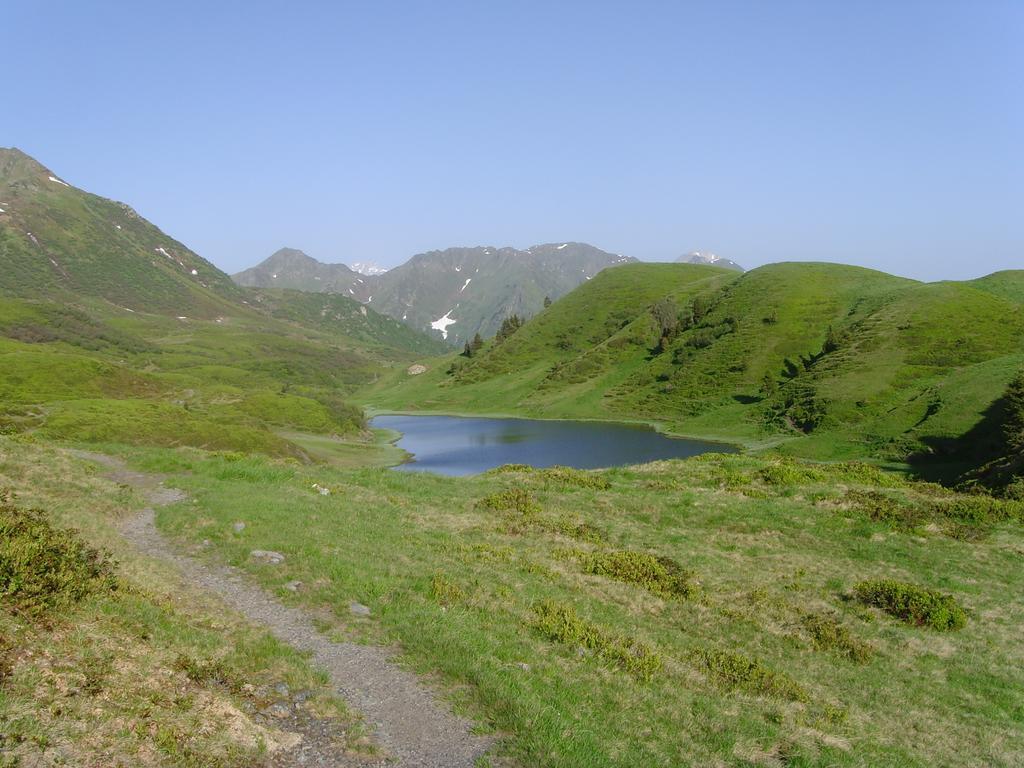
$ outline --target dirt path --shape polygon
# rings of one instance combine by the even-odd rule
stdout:
[[[376,740],[400,768],[470,768],[494,741],[471,733],[472,723],[451,713],[447,706],[413,674],[392,663],[390,651],[379,647],[332,642],[320,633],[304,610],[285,606],[234,569],[209,565],[177,552],[155,526],[155,508],[187,498],[183,491],[165,487],[160,477],[131,470],[122,460],[102,454],[75,450],[74,455],[108,467],[110,479],[132,486],[144,494],[151,504],[123,526],[122,534],[144,554],[175,563],[187,582],[219,595],[228,605],[252,621],[267,628],[278,639],[295,648],[312,653],[313,663],[327,672],[336,690],[375,732]],[[313,756],[297,757],[294,765],[325,765]]]

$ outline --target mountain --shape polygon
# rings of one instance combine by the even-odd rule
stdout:
[[[248,287],[289,289],[313,292],[339,293],[351,296],[363,295],[361,286],[364,280],[362,275],[344,264],[324,264],[297,249],[281,248],[258,265],[233,275],[232,279],[239,285]]]
[[[681,256],[675,261],[678,263],[712,265],[736,270],[741,272],[745,271],[744,268],[735,262],[721,257],[713,253],[704,251],[694,251]]]
[[[366,427],[361,410],[345,402],[355,389],[381,377],[390,366],[405,367],[418,356],[437,354],[447,348],[440,342],[345,296],[272,289],[246,289],[125,205],[83,191],[18,150],[0,150],[0,433],[27,431],[58,439],[189,446],[305,457],[301,434],[357,436]],[[280,257],[301,264],[294,252]]]
[[[129,206],[80,190],[18,149],[0,149],[0,295],[35,298],[72,296],[97,298],[134,311],[159,312],[176,316],[215,317],[242,299],[242,293],[226,274],[144,219]]]
[[[449,249],[418,254],[402,265],[381,274],[360,276],[342,265],[324,265],[299,252],[283,249],[258,266],[234,276],[240,285],[265,287],[278,286],[310,291],[343,293],[371,305],[377,310],[459,346],[477,333],[491,337],[509,315],[531,316],[543,308],[545,298],[556,299],[608,267],[636,261],[629,257],[608,253],[587,244],[570,242],[539,245],[523,250],[485,246]]]
[[[823,458],[863,456],[903,460],[913,456],[938,464],[952,456],[948,444],[977,424],[1024,363],[1024,271],[967,282],[921,283],[866,269],[832,264],[782,263],[740,273],[715,266],[680,264],[632,264],[604,272],[543,311],[502,343],[490,343],[470,359],[428,363],[428,373],[412,378],[399,373],[367,395],[371,404],[382,408],[516,413],[530,416],[641,419],[661,423],[677,433],[730,440]]]

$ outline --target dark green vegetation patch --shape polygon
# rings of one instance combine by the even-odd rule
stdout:
[[[849,628],[844,625],[835,617],[831,615],[807,614],[802,618],[801,622],[804,629],[810,637],[813,645],[819,650],[835,652],[856,663],[862,664],[868,662],[874,654],[874,649],[870,644],[856,638]]]
[[[535,628],[549,640],[594,653],[600,658],[622,668],[639,679],[648,680],[663,667],[663,661],[659,653],[644,643],[606,630],[580,617],[573,606],[546,599],[534,606]]]
[[[809,696],[799,684],[784,674],[769,669],[759,661],[731,651],[712,649],[696,649],[690,653],[691,658],[717,683],[728,689],[740,689],[759,695],[804,702],[809,701]]]
[[[526,464],[505,464],[490,471],[497,474],[510,473],[520,473],[529,475],[549,482],[553,485],[567,486],[598,490],[606,490],[611,487],[611,483],[607,478],[596,472],[560,466],[538,469]]]
[[[668,557],[630,550],[612,550],[614,551],[580,552],[577,557],[584,571],[641,587],[661,597],[686,599],[694,597],[699,592],[695,582],[696,574],[692,571],[685,569],[674,560]]]
[[[17,613],[38,616],[56,610],[65,609],[91,595],[115,590],[117,586],[114,563],[107,554],[88,546],[74,531],[54,527],[42,511],[21,509],[14,504],[10,494],[0,489],[0,597],[4,607]]]
[[[928,627],[940,631],[949,631],[961,629],[966,625],[967,617],[966,613],[953,596],[910,584],[888,579],[859,582],[854,589],[857,599],[866,604],[875,606],[911,625]]]

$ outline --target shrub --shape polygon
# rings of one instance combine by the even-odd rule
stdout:
[[[538,515],[541,511],[541,506],[528,491],[520,488],[512,489],[488,495],[479,502],[477,506],[497,511],[514,511],[528,518]]]
[[[696,649],[690,653],[691,660],[697,663],[717,682],[724,687],[731,689],[742,689],[756,694],[803,702],[808,701],[808,695],[799,684],[783,674],[774,672],[764,666],[758,661],[730,651]]]
[[[844,500],[852,505],[855,510],[874,521],[881,522],[899,530],[911,530],[921,524],[926,518],[925,510],[920,506],[899,498],[876,491],[863,491],[853,490],[846,493]]]
[[[504,464],[489,471],[496,474],[513,473],[528,473],[548,481],[565,485],[602,490],[610,489],[611,485],[609,480],[596,472],[560,466],[538,469],[526,464]]]
[[[569,516],[562,516],[552,527],[552,531],[577,540],[598,544],[607,541],[607,534],[600,528],[584,521],[579,521]]]
[[[457,602],[462,599],[464,593],[460,587],[449,579],[442,573],[434,573],[431,579],[430,590],[431,597],[440,604],[444,606],[449,606]]]
[[[1015,500],[1001,499],[979,494],[980,495],[961,495],[945,503],[941,502],[936,503],[934,508],[945,517],[963,525],[985,527],[1008,521],[1024,522],[1024,503]]]
[[[534,605],[535,619],[534,626],[544,636],[551,641],[592,651],[600,658],[607,662],[620,667],[641,680],[649,680],[664,665],[661,656],[649,646],[641,642],[609,632],[579,617],[574,607],[560,604],[552,600],[546,600]]]
[[[761,469],[759,473],[760,477],[765,483],[775,486],[789,486],[804,485],[817,482],[825,481],[825,473],[818,469],[810,466],[790,461],[783,461],[779,463],[773,463]]]
[[[967,617],[965,612],[951,595],[944,594],[917,586],[888,579],[859,582],[854,589],[856,598],[866,604],[875,606],[909,624],[928,627],[940,631],[958,630],[965,626]]]
[[[115,564],[107,554],[87,546],[74,531],[55,528],[48,521],[42,512],[37,510],[21,510],[13,505],[11,493],[0,490],[0,600],[15,612],[37,617],[51,610],[66,608],[93,594],[116,590]]]
[[[593,472],[566,467],[557,466],[545,469],[538,470],[537,474],[546,480],[565,485],[600,490],[608,490],[611,486],[611,482],[601,475]]]
[[[670,558],[631,550],[615,550],[607,552],[582,553],[580,557],[581,565],[586,572],[607,577],[619,581],[637,585],[657,595],[668,598],[692,598],[697,594],[697,588],[693,581],[695,574],[682,568],[679,564]]]
[[[498,474],[517,472],[528,472],[533,470],[532,465],[522,464],[516,464],[507,464],[501,465],[490,470],[487,470],[491,473]]]
[[[802,625],[809,635],[815,648],[824,651],[834,651],[857,663],[863,664],[870,660],[874,652],[873,646],[854,637],[848,628],[843,625],[833,617],[813,614],[806,614],[802,620]]]
[[[478,502],[477,507],[504,513],[503,529],[506,533],[519,534],[542,522],[540,516],[542,509],[540,505],[529,492],[521,488],[515,488],[488,495]]]

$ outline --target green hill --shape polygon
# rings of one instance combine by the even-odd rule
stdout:
[[[424,354],[440,354],[448,349],[447,345],[388,316],[380,314],[355,300],[338,294],[312,293],[296,290],[251,289],[247,294],[251,305],[275,318],[324,331],[333,332],[349,339],[356,345],[364,345],[377,352],[385,359],[397,352]]]
[[[281,291],[248,291],[235,285],[228,276],[137,215],[130,207],[78,190],[18,150],[0,150],[0,430],[75,440],[192,446],[304,456],[291,436],[308,434],[357,437],[366,431],[362,412],[345,401],[355,388],[379,378],[391,365],[405,366],[415,355],[439,353],[442,343],[344,297]]]
[[[819,457],[871,456],[902,461],[915,452],[941,453],[944,439],[954,438],[974,426],[1024,361],[1024,315],[1015,293],[1024,282],[1017,273],[1005,273],[973,282],[924,284],[866,269],[831,264],[785,263],[763,267],[744,274],[709,266],[636,264],[606,271],[551,306],[502,343],[490,343],[474,357],[434,362],[426,374],[414,377],[400,373],[366,393],[367,400],[378,408],[517,413],[540,416],[641,419],[658,423],[678,433],[735,440],[750,445],[779,445],[788,451]]]
[[[179,316],[213,318],[230,310],[242,297],[241,292],[224,273],[138,215],[131,207],[75,188],[18,149],[0,149],[0,274],[0,295],[27,298],[96,297],[127,309]]]

